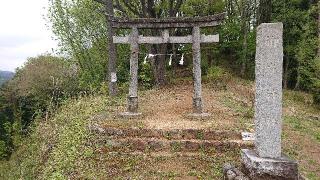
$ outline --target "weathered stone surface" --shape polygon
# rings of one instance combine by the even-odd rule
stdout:
[[[138,58],[139,52],[138,35],[138,29],[136,28],[132,28],[132,30],[129,41],[130,41],[131,56],[130,57],[130,80],[128,100],[127,107],[127,111],[126,113],[122,113],[121,116],[126,117],[137,117],[141,114],[136,112],[138,112]]]
[[[233,130],[221,130],[199,129],[173,129],[169,130],[161,129],[156,129],[134,128],[125,128],[111,127],[96,123],[92,123],[88,128],[93,132],[99,134],[107,136],[111,136],[115,138],[132,137],[152,138],[174,140],[181,139],[185,140],[189,139],[204,140],[220,140],[218,141],[234,139],[235,140],[241,140],[241,132]]]
[[[164,37],[158,36],[139,36],[138,41],[139,44],[158,44],[177,43],[192,43],[192,36],[190,35],[186,36],[168,36]],[[203,43],[210,43],[219,42],[219,35],[205,35],[203,34],[202,33],[200,42]],[[130,44],[130,36],[113,36],[113,43],[118,44]]]
[[[127,105],[127,110],[128,112],[137,113],[138,111],[138,97],[129,96],[127,100],[128,104]]]
[[[130,147],[137,150],[142,151],[146,150],[148,147],[148,142],[145,141],[141,139],[136,139],[133,141],[129,141],[128,139],[127,143],[129,146]]]
[[[201,114],[203,110],[203,107],[202,98],[200,97],[194,97],[193,100],[193,113]],[[197,86],[197,88],[195,84],[195,91],[200,91],[200,92],[197,93],[200,94],[201,97],[201,92],[201,87]]]
[[[149,140],[148,145],[149,150],[153,150],[156,151],[163,150],[161,149],[165,146],[164,145],[162,142],[156,141],[150,141]]]
[[[101,127],[97,124],[93,124],[89,125],[88,129],[92,132],[102,134],[103,134],[107,131],[105,129]]]
[[[123,138],[119,139],[108,139],[105,141],[98,141],[94,143],[99,144],[106,144],[108,151],[116,151],[120,150],[124,152],[145,151],[145,150],[150,151],[163,151],[186,152],[198,152],[199,150],[207,152],[213,152],[220,153],[229,151],[230,149],[239,148],[237,147],[249,148],[249,144],[239,141],[240,142],[226,141],[218,141],[196,140],[171,140],[151,138]]]
[[[249,178],[242,172],[233,165],[229,163],[227,163],[223,166],[223,170],[224,178],[226,180],[249,180]]]
[[[279,158],[281,157],[281,139],[282,117],[282,79],[283,57],[283,41],[282,37],[283,31],[283,27],[282,23],[263,23],[258,27],[257,32],[256,61],[255,73],[256,75],[256,86],[255,109],[256,140],[255,141],[257,152],[260,157]]]
[[[122,18],[117,18],[110,16],[109,17],[109,21],[113,22],[112,23],[112,27],[119,28],[130,28],[134,27],[143,28],[157,28],[161,29],[166,28],[175,28],[192,27],[196,26],[203,27],[216,26],[220,24],[221,24],[225,17],[226,13],[221,13],[219,14],[202,17],[184,17],[156,18],[138,18],[134,19]]]
[[[198,143],[200,142],[190,141],[185,141],[185,147],[184,148],[192,151],[196,151],[196,150],[200,149],[202,144]]]
[[[242,162],[245,169],[248,173],[248,175],[251,179],[258,180],[295,180],[299,179],[298,172],[298,166],[296,161],[291,160],[285,156],[283,155],[282,157],[278,158],[265,158],[259,157],[257,153],[253,150],[243,149],[241,153],[242,155]]]
[[[132,31],[130,37],[130,48],[131,52],[130,61],[130,78],[129,93],[129,97],[137,97],[138,79],[138,61],[139,51],[138,36],[139,36],[137,28],[132,28]]]
[[[202,113],[203,109],[202,99],[202,95],[201,76],[201,61],[200,42],[201,41],[200,28],[198,27],[193,27],[192,36],[193,40],[192,38],[193,44],[192,43],[193,59],[193,71],[194,87],[193,106],[193,112],[196,113]]]

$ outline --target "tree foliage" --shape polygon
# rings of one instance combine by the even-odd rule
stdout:
[[[76,61],[79,67],[79,71],[81,86],[86,89],[91,90],[99,87],[99,86],[104,80],[106,76],[107,53],[106,52],[106,39],[105,16],[97,10],[102,7],[97,3],[95,3],[91,0],[76,0],[72,1],[68,0],[50,0],[50,6],[48,14],[48,19],[51,25],[53,32],[58,39],[61,53]]]
[[[28,134],[29,128],[33,121],[37,117],[43,117],[46,119],[54,112],[63,100],[74,96],[80,92],[79,86],[78,73],[75,64],[62,58],[50,56],[51,55],[41,55],[34,58],[29,58],[28,60],[22,68],[18,69],[13,79],[3,86],[0,91],[0,149],[0,156],[4,157],[9,154],[15,146],[19,145],[22,137]],[[2,149],[5,143],[5,149]]]

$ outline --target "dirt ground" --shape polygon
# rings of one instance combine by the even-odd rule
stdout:
[[[141,92],[139,96],[139,110],[144,116],[134,121],[139,121],[140,125],[146,128],[157,129],[218,129],[227,130],[233,129],[240,130],[241,128],[244,130],[249,129],[252,125],[252,118],[246,118],[247,123],[246,127],[241,124],[239,118],[242,114],[233,108],[231,103],[230,106],[225,105],[225,101],[236,101],[233,99],[229,99],[234,96],[225,90],[214,90],[208,85],[203,85],[203,101],[205,112],[212,114],[209,118],[198,120],[193,120],[187,117],[188,113],[192,113],[192,106],[193,86],[191,82],[185,82],[168,86],[162,88]],[[116,110],[116,114],[125,111],[125,106]]]

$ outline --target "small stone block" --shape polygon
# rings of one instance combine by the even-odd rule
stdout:
[[[242,163],[244,167],[246,172],[248,172],[248,176],[252,179],[257,180],[297,180],[299,179],[298,170],[298,165],[296,161],[292,160],[291,160],[287,157],[283,155],[279,158],[265,158],[259,157],[255,151],[247,149],[243,149],[241,152],[242,159]]]
[[[254,141],[255,140],[254,133],[246,132],[241,132],[243,142],[244,141]]]

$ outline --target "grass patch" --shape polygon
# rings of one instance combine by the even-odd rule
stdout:
[[[320,143],[320,123],[319,121],[315,121],[307,117],[289,116],[285,116],[284,118],[284,122],[294,130],[302,133],[308,136],[313,139],[319,143]]]
[[[226,94],[220,98],[220,102],[222,102],[222,104],[230,109],[230,110],[234,112],[234,113],[237,117],[237,124],[235,128],[237,128],[237,130],[248,130],[248,131],[252,129],[252,126],[251,126],[254,114],[253,108],[251,107],[249,107],[238,101],[234,99],[234,96],[236,95],[230,94]]]
[[[70,100],[64,103],[64,104],[56,114],[55,116],[46,121],[40,119],[36,120],[33,130],[29,137],[23,140],[21,145],[18,149],[12,156],[10,160],[5,162],[0,163],[1,168],[0,173],[3,179],[67,179],[77,174],[76,171],[77,166],[87,159],[93,157],[93,150],[85,146],[86,142],[90,139],[91,135],[87,127],[90,123],[90,119],[93,115],[102,111],[108,106],[113,105],[106,97],[85,97],[77,100]]]

